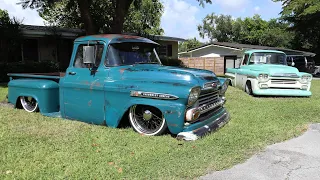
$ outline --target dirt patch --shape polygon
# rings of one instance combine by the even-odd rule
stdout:
[[[5,101],[7,100],[2,101],[0,102],[0,106],[5,107],[14,108],[14,105],[13,105],[9,103]]]

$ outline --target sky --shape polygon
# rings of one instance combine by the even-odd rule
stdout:
[[[260,14],[263,19],[267,20],[278,17],[281,10],[281,3],[270,0],[212,0],[212,4],[205,4],[205,7],[199,6],[199,2],[196,0],[162,0],[164,7],[164,11],[161,20],[161,26],[164,30],[166,36],[170,36],[184,38],[186,39],[195,37],[203,41],[206,39],[200,39],[197,27],[205,16],[212,13],[230,15],[235,18],[242,17],[251,17],[255,14]],[[0,0],[0,8],[8,11],[11,17],[16,17],[21,20],[23,20],[23,24],[34,25],[44,25],[44,21],[38,14],[36,10],[26,9],[22,9],[21,6],[16,4],[20,0]]]

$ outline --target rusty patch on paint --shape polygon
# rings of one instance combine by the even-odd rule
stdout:
[[[84,84],[88,85],[89,83],[89,81],[83,81],[83,85]]]
[[[171,114],[175,113],[171,110],[168,110],[164,112],[167,114]]]
[[[123,73],[126,69],[127,68],[123,68],[119,70],[119,71],[122,75]]]
[[[92,88],[95,87],[101,87],[103,86],[99,83],[101,82],[92,82],[90,86],[90,90],[94,89]],[[97,81],[97,80],[96,79],[96,81]]]

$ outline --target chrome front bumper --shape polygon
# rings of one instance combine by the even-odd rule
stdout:
[[[227,111],[223,111],[225,112],[219,117],[215,119],[213,119],[208,123],[198,128],[191,131],[181,132],[178,134],[176,138],[179,140],[192,141],[196,140],[202,137],[211,132],[215,131],[220,128],[224,126],[225,124],[229,122],[230,118],[230,116],[228,112]]]

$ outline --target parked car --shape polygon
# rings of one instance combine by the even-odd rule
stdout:
[[[75,42],[70,64],[65,74],[9,74],[10,80],[8,87],[8,101],[18,108],[22,108],[28,112],[40,111],[41,114],[52,117],[60,117],[68,119],[72,119],[95,124],[104,124],[110,127],[117,127],[122,120],[129,120],[134,130],[145,135],[160,135],[168,129],[172,134],[178,134],[177,139],[194,140],[217,128],[222,126],[229,121],[229,114],[224,107],[226,101],[224,95],[228,87],[229,80],[225,78],[218,78],[213,72],[205,70],[173,67],[162,65],[155,50],[158,44],[148,39],[136,36],[118,35],[94,35],[77,38]]]
[[[315,70],[315,63],[312,57],[308,57],[301,55],[287,55],[287,62],[289,66],[293,66],[297,68],[300,72],[305,72],[313,74]]]
[[[299,72],[297,68],[288,66],[287,67],[286,54],[280,51],[264,50],[250,50],[246,51],[242,60],[239,68],[228,68],[225,75],[231,80],[231,85],[239,88],[243,90],[247,93],[251,95],[281,96],[311,96],[312,94],[310,90],[311,85],[312,75],[304,72]]]

